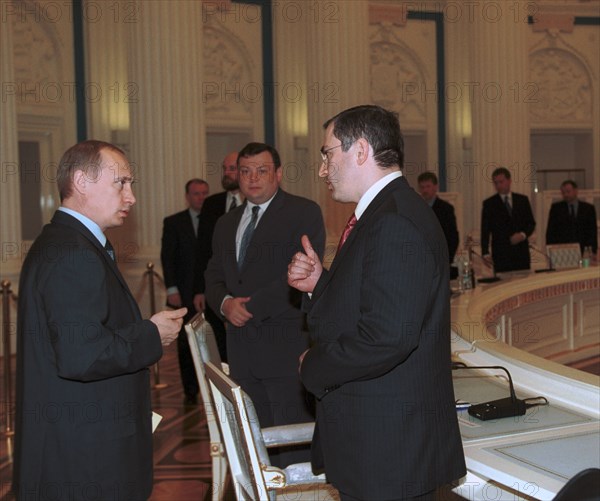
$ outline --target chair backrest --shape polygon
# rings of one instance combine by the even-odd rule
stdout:
[[[600,469],[596,468],[589,468],[578,473],[569,480],[557,494],[552,501],[598,501],[600,498]]]
[[[581,258],[581,251],[579,243],[568,243],[566,244],[557,244],[547,245],[546,248],[547,253],[551,260],[553,268],[557,269],[574,268],[579,266]]]
[[[210,389],[206,378],[205,365],[206,362],[212,362],[220,367],[221,361],[214,333],[209,323],[205,320],[203,315],[199,313],[192,318],[185,326],[185,328],[193,360],[202,399],[207,419],[211,448],[222,444],[221,436],[217,422],[217,417],[215,413]]]
[[[255,410],[250,399],[237,384],[226,375],[220,368],[209,362],[205,367],[219,420],[219,424],[223,439],[238,500],[261,501],[267,499],[274,499],[275,495],[273,491],[269,491],[263,474],[263,469],[270,466],[268,456]]]

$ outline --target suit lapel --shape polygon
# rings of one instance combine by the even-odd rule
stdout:
[[[72,216],[62,211],[56,211],[52,219],[52,223],[67,226],[85,237],[99,252],[108,267],[115,275],[123,287],[127,292],[135,305],[136,311],[139,311],[137,304],[127,284],[119,270],[114,260],[110,257],[105,249],[101,245],[97,238],[82,223]]]
[[[238,270],[236,248],[236,238],[237,230],[246,207],[246,201],[231,212],[232,217],[229,221],[230,228],[225,233],[226,240],[224,243],[224,249],[228,251],[222,253],[226,259],[230,261],[229,265],[225,263],[225,267],[232,269]],[[223,217],[229,219],[229,212]],[[228,249],[233,249],[233,252],[229,252]]]
[[[323,279],[318,282],[313,293],[313,301],[316,301],[325,289],[335,274],[340,264],[352,250],[353,244],[361,235],[361,231],[365,230],[371,219],[387,198],[394,190],[401,189],[408,189],[408,184],[406,180],[403,176],[392,181],[382,189],[372,201],[359,219],[342,247],[335,257],[328,272]]]
[[[282,207],[284,207],[285,193],[283,190],[279,189],[264,213],[260,218],[249,242],[249,246],[256,246],[258,242],[265,241],[265,236],[268,236],[278,219],[277,214]],[[241,218],[243,211],[240,211],[240,216],[236,219],[236,223],[234,229],[234,246],[235,244],[235,237]],[[243,206],[245,211],[246,202],[244,202]],[[244,270],[245,266],[242,266],[242,271]]]
[[[183,214],[182,221],[184,230],[188,235],[191,238],[195,240],[196,236],[194,232],[194,224],[192,220],[192,216],[189,211],[190,210],[185,210]]]

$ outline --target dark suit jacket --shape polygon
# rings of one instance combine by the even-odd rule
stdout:
[[[194,291],[196,294],[205,292],[205,288],[204,273],[208,265],[212,252],[212,239],[217,220],[226,213],[227,192],[225,191],[210,196],[205,200],[202,207],[200,219],[199,232],[201,231],[201,238],[199,238],[197,252],[195,260],[196,262],[196,273],[194,287]]]
[[[147,499],[152,491],[153,452],[152,448],[149,367],[163,355],[157,327],[151,321],[142,319],[136,302],[115,264],[91,233],[77,219],[58,210],[30,249],[22,269],[19,290],[17,354],[16,442],[14,472],[14,485],[20,499],[106,499],[137,500]]]
[[[438,219],[443,230],[448,247],[449,258],[449,262],[452,263],[459,243],[459,237],[454,208],[451,204],[437,197],[436,198],[432,207],[432,208]]]
[[[188,209],[164,218],[161,248],[161,260],[166,288],[177,286],[182,298],[183,305],[188,308],[188,315],[192,315],[195,310],[193,303],[194,290],[195,262],[197,257],[198,239],[194,232],[192,220]],[[202,228],[199,223],[199,234]]]
[[[597,251],[598,246],[596,213],[594,205],[581,201],[578,202],[577,216],[574,225],[572,222],[569,215],[568,205],[566,201],[563,201],[552,204],[550,211],[546,234],[546,244],[557,244],[579,242],[582,253],[585,246],[591,246],[594,255]]]
[[[323,255],[325,236],[324,224],[320,208],[314,202],[279,190],[258,223],[250,242],[243,268],[239,271],[236,259],[235,237],[245,204],[227,213],[218,220],[213,237],[213,254],[205,273],[207,302],[215,312],[219,312],[224,297],[229,294],[235,297],[252,297],[245,307],[255,316],[242,329],[228,324],[227,350],[232,377],[249,370],[258,378],[287,376],[297,374],[298,356],[308,347],[308,335],[302,331],[303,316],[300,308],[301,294],[287,284],[287,267],[293,255],[301,249],[300,236],[307,234],[319,256]]]
[[[481,224],[481,249],[483,255],[489,254],[491,236],[491,252],[496,272],[530,269],[530,256],[528,239],[516,245],[511,245],[510,236],[515,233],[522,232],[529,238],[535,229],[535,222],[528,197],[517,193],[512,193],[512,218],[508,213],[501,196],[497,194],[483,201]]]
[[[449,274],[447,244],[438,222],[424,200],[411,189],[403,177],[389,183],[369,205],[333,262],[329,271],[324,271],[307,306],[312,347],[302,362],[301,378],[307,389],[317,397],[317,425],[313,442],[314,464],[323,459],[327,478],[337,489],[359,499],[395,499],[418,495],[465,475],[465,466],[455,407],[450,361],[450,329]]]

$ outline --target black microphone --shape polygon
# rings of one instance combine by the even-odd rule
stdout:
[[[496,274],[495,266],[476,252],[469,248],[469,254],[477,256],[484,264],[486,266],[492,269],[493,275],[492,277],[481,278],[477,280],[480,283],[493,283],[502,280]]]
[[[544,256],[546,259],[548,264],[548,268],[540,269],[535,270],[535,273],[550,272],[556,271],[557,270],[553,267],[552,258],[547,254],[538,249],[531,244],[529,244],[529,248]]]
[[[468,408],[468,413],[473,416],[483,421],[507,417],[520,416],[525,414],[527,408],[525,402],[517,398],[514,387],[511,375],[505,367],[499,366],[467,366],[461,363],[454,363],[451,370],[458,370],[465,369],[469,370],[480,369],[498,369],[504,371],[508,377],[510,393],[510,397],[505,398],[483,403],[472,405]]]

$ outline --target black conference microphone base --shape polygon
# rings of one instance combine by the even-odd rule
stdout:
[[[491,420],[508,417],[519,416],[526,414],[526,406],[524,401],[514,398],[508,397],[501,399],[470,406],[468,410],[469,414],[483,421]]]
[[[490,277],[482,278],[478,279],[478,282],[481,283],[485,284],[489,283],[493,283],[501,280],[499,277],[495,276],[494,277]]]

